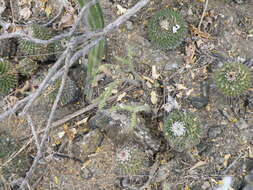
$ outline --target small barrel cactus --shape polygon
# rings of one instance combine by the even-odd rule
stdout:
[[[148,24],[148,37],[153,45],[154,45],[158,48],[165,50],[169,50],[177,48],[185,38],[187,34],[187,25],[182,16],[177,12],[173,10],[169,9],[163,9],[165,10],[158,11],[150,20]]]
[[[199,143],[201,131],[200,126],[200,122],[196,116],[193,113],[189,112],[176,110],[176,111],[171,112],[168,116],[165,117],[164,123],[164,127],[163,131],[165,138],[169,143],[172,148],[177,151],[181,152],[185,150],[190,148]]]
[[[19,42],[19,48],[22,53],[30,57],[31,59],[39,61],[43,61],[42,62],[47,60],[50,59],[52,52],[56,51],[55,50],[55,49],[59,49],[59,42],[48,44],[49,45],[37,44],[35,43],[24,39],[20,39]],[[34,24],[32,24],[28,30],[28,34],[29,32],[30,36],[43,40],[47,40],[53,37],[54,35],[52,31],[48,28],[40,25]]]
[[[0,60],[0,94],[4,94],[3,95],[7,94],[16,87],[18,82],[17,80],[17,76],[16,74],[11,68],[9,61],[1,59]]]
[[[218,90],[223,94],[228,97],[237,97],[246,93],[252,85],[252,77],[251,73],[250,68],[243,64],[239,63],[224,63],[214,74],[214,80]]]
[[[139,149],[139,147],[132,145],[128,145],[118,150],[116,154],[116,167],[119,172],[120,175],[124,175],[131,176],[143,174],[147,168],[149,161],[147,156],[143,151]]]

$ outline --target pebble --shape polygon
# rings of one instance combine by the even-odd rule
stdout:
[[[222,131],[219,127],[220,126],[211,126],[209,129],[208,134],[209,138],[215,138],[220,135]]]
[[[190,98],[191,103],[193,106],[194,107],[198,109],[205,108],[203,107],[207,106],[208,102],[208,98],[206,97],[194,97]]]
[[[133,24],[131,21],[126,21],[126,26],[127,30],[132,31],[134,29]]]

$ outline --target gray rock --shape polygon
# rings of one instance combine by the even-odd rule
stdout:
[[[92,131],[89,133],[81,137],[81,139],[78,139],[78,142],[75,142],[73,148],[72,146],[72,151],[75,156],[83,160],[85,160],[88,156],[89,155],[95,152],[98,146],[100,145],[103,138],[103,136],[101,132],[97,129],[97,130]]]
[[[126,143],[127,142],[132,142],[132,141],[136,142],[142,146],[143,148],[157,152],[160,146],[161,142],[160,140],[152,135],[150,131],[145,124],[145,120],[141,117],[137,115],[136,124],[136,126],[132,127],[131,125],[132,121],[131,114],[125,111],[124,111],[99,110],[97,113],[94,117],[90,119],[89,124],[91,128],[99,128],[104,131],[107,135],[114,143],[118,145],[122,145]]]
[[[133,24],[131,21],[126,21],[126,26],[127,30],[132,31],[134,29]]]
[[[222,131],[219,126],[211,126],[209,129],[208,134],[209,138],[215,138],[221,134],[222,132]]]
[[[195,108],[200,109],[205,107],[206,105],[207,107],[208,102],[208,98],[206,97],[193,97],[191,98],[190,99],[191,103]]]

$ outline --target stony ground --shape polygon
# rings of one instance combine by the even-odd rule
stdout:
[[[163,0],[153,1],[118,29],[107,36],[107,52],[103,62],[105,66],[102,70],[95,92],[99,95],[104,89],[104,85],[123,77],[130,79],[138,78],[142,84],[124,93],[132,84],[116,87],[115,94],[121,94],[121,98],[116,99],[101,110],[91,110],[72,121],[57,128],[52,131],[49,145],[47,149],[47,156],[40,164],[33,181],[36,185],[36,189],[76,189],[90,189],[94,190],[105,189],[132,189],[141,187],[152,173],[152,169],[156,169],[155,175],[146,189],[160,189],[211,190],[218,186],[220,180],[225,176],[233,176],[232,188],[236,190],[242,189],[248,182],[244,179],[253,169],[253,97],[252,92],[246,97],[230,101],[217,92],[212,77],[213,71],[222,63],[230,61],[244,62],[252,58],[253,46],[253,3],[249,0],[217,0],[209,1],[207,10],[201,26],[201,31],[190,27],[186,41],[177,49],[173,51],[162,51],[154,48],[150,43],[147,37],[147,21],[156,11],[166,7],[172,7],[178,10],[185,17],[188,24],[197,27],[200,21],[204,5],[204,1]],[[30,132],[25,120],[16,117],[12,117],[0,124],[0,187],[4,189],[10,189],[10,182],[22,178],[35,157],[36,149],[32,143],[27,145]],[[197,114],[201,121],[202,134],[200,143],[187,151],[179,152],[173,150],[166,142],[162,134],[164,110],[162,106],[166,103],[168,95],[173,96],[181,109],[189,110]],[[150,162],[144,170],[143,174],[138,176],[126,176],[119,174],[114,158],[120,147],[133,141],[137,141],[149,158]],[[136,105],[148,105],[151,110],[138,113],[134,132],[124,136],[118,136],[116,126],[122,126],[128,129],[132,122],[131,115],[126,111],[112,116],[110,108],[121,103]],[[106,24],[117,18],[125,10],[134,5],[138,1],[132,0],[101,0]],[[38,129],[42,129],[46,122],[50,102],[34,105],[32,117]],[[59,108],[56,120],[85,106],[85,102],[80,101]],[[134,69],[129,71],[115,56],[130,60]],[[24,150],[10,162],[6,163],[13,153],[19,150],[24,145]],[[43,12],[37,18],[44,18]],[[253,189],[249,184],[247,189]]]

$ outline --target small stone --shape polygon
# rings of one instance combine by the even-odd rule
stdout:
[[[190,99],[191,103],[195,108],[200,109],[205,107],[206,105],[207,107],[208,102],[208,98],[206,97],[193,97],[191,98]]]
[[[222,131],[219,127],[220,126],[213,127],[215,126],[213,126],[209,128],[208,135],[210,138],[215,138],[220,135]]]
[[[93,175],[90,169],[88,168],[84,168],[80,170],[80,174],[81,178],[86,179],[86,180],[92,178]]]
[[[132,31],[134,29],[133,24],[131,21],[127,21],[126,24],[126,26],[127,30]]]

